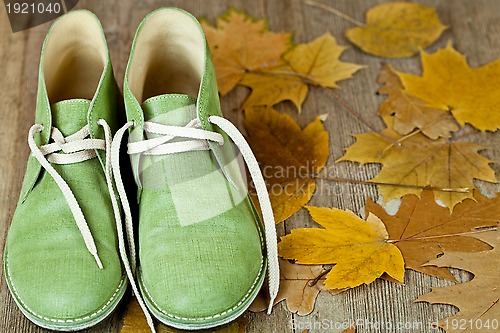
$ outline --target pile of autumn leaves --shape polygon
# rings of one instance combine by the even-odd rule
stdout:
[[[281,258],[295,260],[296,264],[319,265],[334,265],[321,282],[325,289],[337,291],[373,282],[376,278],[388,276],[403,283],[405,267],[444,279],[455,280],[447,267],[461,268],[474,273],[473,280],[464,284],[436,290],[418,299],[434,303],[446,303],[458,305],[462,309],[454,318],[477,319],[497,318],[500,310],[498,281],[494,278],[500,275],[498,264],[500,241],[498,233],[493,231],[500,215],[500,197],[486,198],[474,186],[473,179],[491,182],[497,181],[489,160],[478,152],[484,148],[472,142],[460,141],[455,133],[466,126],[471,130],[494,131],[500,128],[500,60],[478,68],[470,68],[464,56],[449,45],[433,54],[421,53],[423,72],[420,76],[397,71],[389,65],[382,65],[378,82],[382,84],[379,92],[387,97],[378,110],[386,125],[383,131],[355,135],[356,141],[337,162],[381,163],[380,173],[371,181],[380,184],[379,191],[385,203],[392,199],[402,199],[396,215],[390,215],[379,205],[367,198],[365,221],[349,210],[306,206],[313,220],[324,227],[292,230],[290,235],[284,236],[278,245]],[[242,105],[247,138],[262,167],[274,170],[302,170],[301,174],[265,172],[277,223],[282,222],[306,205],[315,191],[317,176],[325,166],[329,155],[328,134],[319,118],[302,129],[293,118],[274,109],[274,105],[286,100],[292,101],[300,113],[310,85],[336,89],[338,81],[349,78],[363,66],[339,61],[344,48],[338,44],[329,32],[306,44],[292,44],[290,33],[269,32],[264,20],[255,19],[235,10],[230,10],[213,25],[202,22],[212,53],[221,95],[225,95],[238,84],[251,88],[251,93]],[[399,57],[412,55],[434,42],[445,28],[432,8],[409,3],[386,3],[368,11],[366,23],[346,32],[346,36],[365,52],[385,57]],[[312,310],[314,299],[321,288],[288,279],[286,274],[299,275],[310,280],[326,271],[320,266],[299,266],[282,259],[282,290],[277,301],[287,299],[290,310],[305,314]],[[290,289],[295,287],[309,293],[300,297],[313,300],[307,306],[293,298]],[[461,293],[473,298],[467,306],[457,300]],[[408,22],[400,22],[406,16]]]

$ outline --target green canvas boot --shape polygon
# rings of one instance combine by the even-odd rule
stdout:
[[[49,30],[42,49],[36,110],[36,124],[29,130],[28,143],[31,151],[19,200],[6,241],[4,256],[4,269],[9,289],[20,310],[35,324],[51,330],[71,331],[80,330],[94,325],[106,318],[116,307],[126,290],[127,282],[120,259],[115,214],[121,214],[117,204],[111,201],[115,194],[113,190],[110,159],[112,131],[116,126],[117,90],[103,30],[96,16],[87,11],[73,11],[58,19]]]
[[[278,289],[279,277],[274,220],[265,184],[254,156],[245,140],[236,127],[222,117],[219,103],[216,80],[208,47],[201,27],[195,18],[183,10],[172,8],[163,8],[153,12],[144,19],[138,28],[133,44],[125,76],[124,93],[128,122],[122,129],[118,130],[113,143],[113,160],[117,160],[120,142],[125,131],[130,128],[128,149],[138,189],[139,215],[138,226],[139,258],[136,271],[134,259],[131,265],[136,274],[139,290],[134,285],[141,306],[166,325],[185,330],[208,329],[229,323],[242,314],[254,300],[263,282],[268,268],[272,304]],[[255,184],[264,218],[264,227],[249,197],[244,178],[245,173],[239,162],[234,145],[241,152]],[[128,205],[119,175],[119,165],[113,164],[117,185],[126,214],[126,224],[131,248],[135,248],[131,218],[126,209]]]

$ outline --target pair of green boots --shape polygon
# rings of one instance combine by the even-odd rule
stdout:
[[[274,221],[264,181],[250,148],[236,128],[221,116],[215,76],[204,34],[197,20],[181,9],[163,8],[150,13],[139,26],[133,43],[123,87],[127,124],[120,124],[119,92],[116,84],[102,27],[96,16],[87,11],[73,11],[58,19],[49,30],[42,49],[35,123],[29,131],[28,142],[31,152],[19,200],[5,246],[4,269],[8,286],[15,301],[23,313],[37,325],[53,330],[72,331],[88,328],[102,321],[115,309],[130,283],[153,332],[154,326],[149,312],[166,325],[187,330],[208,329],[229,323],[245,311],[256,296],[268,271],[272,305],[278,289],[279,278]],[[127,129],[129,133],[128,152],[136,185],[139,211],[134,224],[120,173],[120,144]],[[256,187],[264,219],[262,223],[248,195],[237,151],[243,156]],[[123,234],[122,219],[123,215],[127,238]]]

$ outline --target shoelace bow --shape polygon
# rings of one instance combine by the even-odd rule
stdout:
[[[33,156],[52,177],[60,189],[67,202],[70,209],[87,248],[94,258],[99,268],[103,269],[102,263],[98,255],[94,239],[79,204],[67,182],[63,179],[51,164],[71,164],[85,161],[97,157],[96,150],[105,150],[107,157],[111,152],[112,134],[109,126],[105,120],[101,119],[97,123],[104,128],[105,140],[89,138],[90,134],[89,126],[87,125],[72,135],[65,137],[58,128],[52,127],[50,138],[54,141],[39,147],[35,144],[34,134],[43,131],[43,125],[39,124],[35,124],[30,128],[28,136],[28,144]],[[110,168],[106,173],[107,186],[111,196],[115,195],[112,183],[111,164],[106,162],[106,169]],[[64,153],[57,153],[60,151]]]
[[[241,133],[230,121],[218,116],[210,116],[209,121],[224,131],[232,140],[240,151],[246,163],[252,179],[254,183],[261,208],[264,224],[266,237],[266,246],[268,261],[268,276],[270,299],[268,313],[270,313],[279,288],[279,268],[277,246],[277,240],[274,217],[266,185],[256,159],[250,147]],[[209,150],[208,141],[216,142],[220,145],[224,144],[224,139],[219,133],[203,130],[198,119],[194,119],[184,127],[164,125],[152,122],[144,122],[144,132],[163,136],[130,143],[128,145],[128,154],[162,155],[199,150]],[[133,227],[130,207],[121,176],[119,161],[120,146],[125,132],[130,128],[134,126],[134,122],[128,122],[116,132],[112,145],[111,154],[111,161],[117,189],[125,215],[125,227],[129,243],[130,255],[130,262],[127,258],[125,247],[120,247],[121,256],[134,293],[146,317],[152,332],[155,332],[154,324],[136,285],[134,277],[136,264],[135,259],[135,245],[133,233]],[[119,227],[119,244],[123,243],[123,236]],[[189,139],[181,142],[170,142],[176,138]],[[117,202],[112,205],[119,212]],[[122,219],[118,212],[117,219]]]

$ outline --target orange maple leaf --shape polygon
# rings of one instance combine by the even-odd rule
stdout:
[[[318,174],[325,165],[329,155],[329,143],[328,135],[321,121],[317,119],[302,129],[290,115],[282,114],[271,108],[253,108],[245,110],[245,128],[247,132],[247,139],[262,169],[268,188],[275,217],[276,223],[282,222],[300,209],[311,199],[316,187],[314,175]]]
[[[222,17],[218,18],[216,26],[212,26],[205,20],[201,19],[201,24],[205,32],[211,50],[218,83],[219,92],[224,95],[230,91],[242,78],[246,72],[260,70],[282,64],[281,56],[291,45],[291,33],[269,33],[266,20],[253,18],[242,12],[230,8]]]

